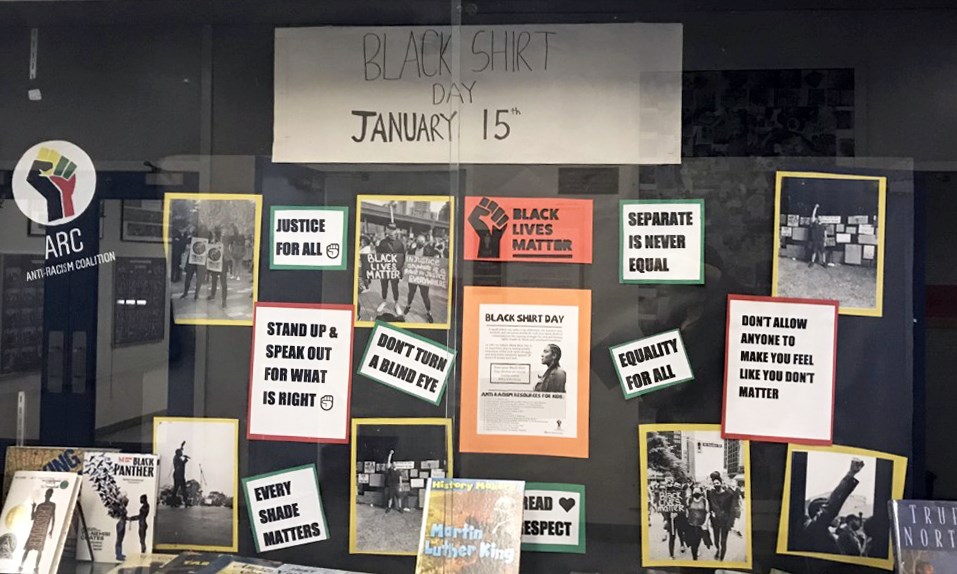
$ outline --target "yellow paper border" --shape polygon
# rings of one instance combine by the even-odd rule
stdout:
[[[776,552],[782,554],[800,556],[889,570],[893,570],[894,558],[891,540],[888,544],[888,554],[886,559],[863,557],[856,557],[834,554],[787,550],[789,529],[790,497],[792,474],[792,461],[794,452],[828,452],[876,458],[892,461],[893,467],[893,475],[891,499],[899,499],[903,497],[906,474],[907,458],[902,456],[877,451],[845,446],[812,446],[788,444],[787,458]]]
[[[211,546],[180,544],[154,544],[155,550],[193,550],[223,552],[238,552],[238,510],[240,497],[238,476],[239,456],[239,419],[188,417],[158,417],[153,418],[153,454],[161,455],[157,451],[157,432],[160,423],[169,422],[188,422],[194,424],[230,424],[233,428],[233,455],[234,459],[233,486],[232,529],[232,546]]]
[[[878,181],[879,189],[878,220],[877,269],[876,304],[874,308],[839,307],[839,314],[846,315],[878,317],[882,317],[883,299],[885,229],[886,200],[887,178],[883,176],[874,176],[812,172],[801,172],[777,171],[775,181],[774,226],[772,260],[772,296],[778,296],[778,265],[780,246],[780,239],[781,215],[780,210],[782,181],[785,177],[792,178]]]
[[[745,503],[747,512],[742,513],[745,521],[746,557],[745,562],[734,562],[714,560],[652,560],[650,556],[650,547],[648,543],[650,539],[648,519],[649,513],[647,459],[647,434],[651,432],[670,431],[706,431],[718,433],[720,438],[721,424],[648,424],[638,426],[638,435],[640,464],[639,468],[641,496],[641,530],[642,542],[641,547],[643,567],[656,566],[665,566],[733,569],[738,568],[751,569],[753,556],[751,518],[752,510],[750,472],[750,441],[741,439],[742,445],[745,487]]]
[[[443,202],[447,200],[449,204],[449,240],[448,263],[448,288],[446,308],[446,321],[442,323],[389,323],[407,329],[439,329],[448,330],[451,324],[452,310],[453,264],[455,256],[455,197],[439,195],[389,195],[361,194],[356,196],[355,213],[354,266],[353,285],[353,319],[355,327],[375,327],[375,321],[365,321],[359,319],[359,274],[361,266],[360,256],[361,220],[362,213],[361,204],[362,200],[377,201],[414,201]]]
[[[252,308],[258,300],[259,261],[262,218],[262,196],[258,194],[235,194],[166,192],[164,196],[163,213],[163,242],[168,266],[170,263],[170,248],[169,225],[171,201],[176,200],[242,200],[255,202],[253,260],[253,289]],[[174,323],[181,325],[253,326],[253,319],[245,320],[203,319],[178,319],[174,318]]]
[[[357,452],[358,430],[359,425],[431,426],[445,426],[446,439],[448,478],[454,477],[453,468],[452,433],[452,420],[448,418],[353,418],[351,430],[350,489],[349,511],[350,515],[349,526],[349,554],[417,556],[416,550],[410,552],[357,550],[356,545],[356,522],[357,468],[356,464]]]

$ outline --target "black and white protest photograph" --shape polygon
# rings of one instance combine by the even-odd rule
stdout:
[[[886,178],[880,177],[809,173],[778,172],[776,189],[777,220],[772,296],[839,301],[841,314],[882,316],[882,296]]]
[[[447,329],[449,324],[454,219],[453,198],[449,196],[394,196],[358,195],[357,203],[355,302],[356,326],[371,327],[376,320],[392,323],[402,323],[404,327]]]
[[[258,195],[223,194],[169,193],[165,195],[164,214],[164,233],[170,265],[170,295],[174,321],[179,324],[230,325],[252,325],[253,308],[258,292],[258,268],[262,198]]]
[[[748,441],[722,439],[718,425],[645,425],[639,431],[642,467],[643,530],[642,561],[643,566],[682,566],[732,568],[751,568],[751,546]]]
[[[414,555],[417,551],[428,478],[452,477],[451,442],[451,419],[353,419],[352,501],[350,527],[350,553]]]
[[[778,552],[838,556],[835,560],[866,565],[869,560],[886,560],[890,554],[888,501],[903,494],[903,468],[895,469],[895,457],[881,453],[841,447],[805,448],[793,446],[790,451],[787,474],[786,493],[782,505]],[[900,493],[895,494],[895,475],[899,475]]]
[[[238,421],[234,419],[155,417],[153,451],[160,459],[154,542],[155,548],[170,550],[189,549],[215,551],[236,551],[238,542],[237,534]]]

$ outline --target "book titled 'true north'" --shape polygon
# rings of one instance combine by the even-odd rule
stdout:
[[[889,503],[892,523],[893,546],[896,559],[896,569],[899,574],[941,574],[949,571],[957,560],[957,501],[894,500]]]

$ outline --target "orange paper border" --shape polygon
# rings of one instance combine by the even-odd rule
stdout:
[[[580,264],[592,264],[593,250],[593,202],[589,199],[580,199],[528,197],[482,196],[465,196],[465,213],[463,217],[463,256],[465,260],[478,261],[522,262]],[[507,213],[508,220],[501,239],[501,252],[499,257],[478,257],[479,237],[468,221],[472,210],[484,199],[492,200]],[[536,255],[530,252],[516,255],[512,248],[512,240],[521,238],[528,239],[572,239],[573,250],[566,252],[556,252],[544,251]],[[560,211],[558,220],[514,220],[513,216],[516,209],[534,209],[546,204]],[[516,237],[513,226],[522,224],[542,224],[550,226],[549,233],[533,234]],[[487,215],[483,222],[489,224]]]
[[[465,286],[463,302],[463,329],[460,452],[540,455],[589,458],[589,420],[591,297],[591,290],[530,288],[484,287]],[[578,392],[577,437],[573,438],[477,434],[479,306],[487,303],[498,304],[555,305],[579,307],[578,360]]]

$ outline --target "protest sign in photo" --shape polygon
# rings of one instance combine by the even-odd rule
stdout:
[[[749,441],[744,440],[722,439],[719,425],[687,424],[639,425],[638,435],[640,462],[642,553],[642,566],[659,566],[720,568],[750,570],[752,565],[751,494]]]
[[[236,194],[166,193],[165,197],[163,230],[167,256],[170,262],[170,295],[174,322],[178,324],[251,326],[253,319],[253,306],[258,297],[258,282],[262,196]]]
[[[355,304],[355,326],[372,327],[376,321],[401,324],[403,328],[447,329],[451,312],[452,267],[454,240],[454,198],[450,196],[411,196],[357,195],[354,298]]]

